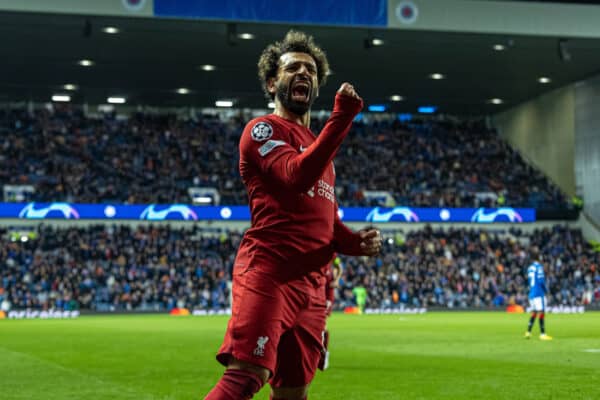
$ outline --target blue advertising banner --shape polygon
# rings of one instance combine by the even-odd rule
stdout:
[[[296,1],[262,0],[154,0],[154,15],[158,17],[174,17],[196,19],[210,19],[240,21],[293,23],[351,26],[370,26],[383,27],[387,26],[387,0],[348,0],[341,2],[337,0],[310,0]]]
[[[250,214],[248,206],[192,206],[184,204],[161,204],[139,205],[105,204],[83,204],[57,202],[53,203],[0,203],[0,218],[47,219],[101,219],[114,220],[127,219],[157,221],[168,220],[179,220],[198,221],[205,220],[236,221],[250,221]],[[339,213],[341,220],[348,222],[406,222],[410,223],[421,222],[461,222],[484,223],[513,223],[536,222],[535,209],[509,208],[416,208],[405,207],[385,208],[378,207],[370,208],[357,208],[340,208]]]

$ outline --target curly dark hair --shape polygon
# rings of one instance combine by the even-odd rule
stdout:
[[[270,78],[276,77],[279,64],[279,60],[282,55],[289,52],[299,52],[309,54],[315,61],[317,68],[317,77],[320,88],[326,83],[327,76],[329,72],[329,64],[325,53],[320,47],[315,44],[313,37],[303,32],[290,30],[282,41],[278,41],[267,46],[263,51],[258,62],[258,73],[261,84],[267,98],[271,100],[274,98],[274,94],[269,93],[267,87],[267,83]]]

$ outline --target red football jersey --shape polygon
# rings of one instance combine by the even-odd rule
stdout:
[[[335,289],[333,285],[334,281],[334,276],[333,269],[332,267],[328,267],[324,272],[325,272],[326,283],[325,288],[325,293],[326,299],[330,301],[332,304],[335,300]]]
[[[362,101],[343,95],[337,94],[333,111],[318,138],[307,128],[273,114],[254,119],[247,124],[240,140],[240,173],[248,191],[251,216],[251,227],[246,231],[238,251],[235,268],[258,268],[281,281],[307,278],[314,283],[322,284],[323,268],[328,268],[335,251],[355,255],[360,254],[360,238],[341,222],[337,214],[337,203],[335,197],[335,173],[332,160],[348,132],[355,116],[362,107]]]

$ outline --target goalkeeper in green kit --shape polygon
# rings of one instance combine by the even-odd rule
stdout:
[[[365,287],[361,285],[360,286],[356,286],[352,291],[355,297],[356,301],[356,303],[359,309],[361,314],[364,312],[365,305],[367,297],[367,291]]]

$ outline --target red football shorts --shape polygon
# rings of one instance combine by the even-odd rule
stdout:
[[[231,356],[243,361],[266,368],[271,372],[270,384],[274,387],[293,387],[304,386],[312,381],[321,355],[326,316],[325,290],[323,286],[316,287],[296,281],[291,283],[280,283],[257,269],[237,267],[242,271],[234,272],[232,293],[233,297],[232,312],[223,343],[217,355],[217,360],[226,367]]]

